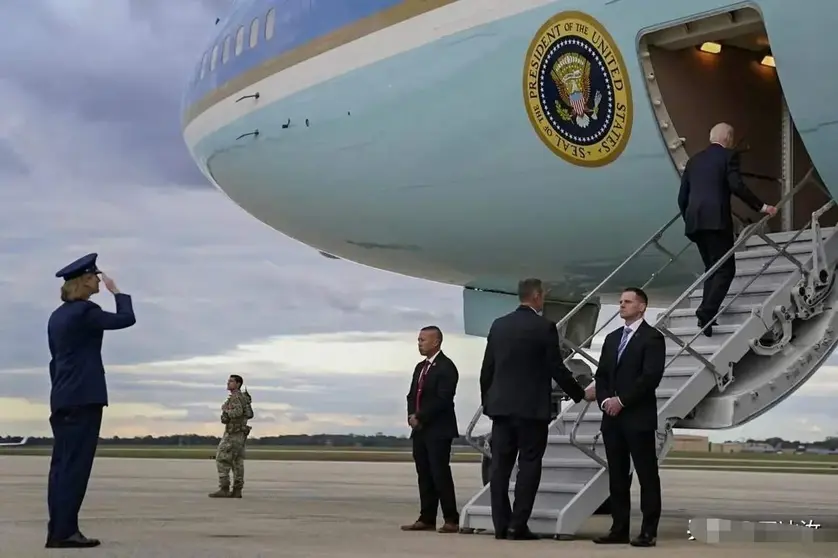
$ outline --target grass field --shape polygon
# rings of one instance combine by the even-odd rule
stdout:
[[[838,474],[838,455],[759,454],[755,453],[720,454],[681,452],[671,452],[663,464],[664,468],[767,472],[788,472],[826,474]],[[412,460],[410,448],[378,448],[263,446],[252,445],[247,449],[247,460],[303,461],[408,462]],[[102,457],[187,459],[213,459],[215,451],[215,446],[174,447],[170,446],[100,446],[96,455]],[[50,447],[23,446],[17,447],[0,448],[0,455],[48,455],[52,452]],[[455,448],[452,454],[452,463],[480,463],[480,455],[470,448]]]

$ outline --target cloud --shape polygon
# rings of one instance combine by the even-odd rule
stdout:
[[[0,5],[0,97],[5,113],[0,122],[0,256],[2,299],[0,310],[0,379],[3,385],[0,422],[8,433],[48,434],[48,381],[45,323],[58,301],[57,269],[88,251],[100,252],[100,264],[134,300],[138,323],[130,329],[106,334],[104,349],[112,404],[105,414],[104,434],[127,436],[154,433],[218,433],[217,410],[224,396],[223,381],[232,372],[243,374],[251,388],[258,417],[258,433],[377,432],[404,433],[404,397],[416,356],[415,339],[417,328],[434,322],[446,332],[445,350],[455,358],[462,375],[456,403],[463,429],[478,403],[476,376],[484,341],[462,335],[460,288],[421,281],[328,258],[262,225],[208,185],[189,157],[180,133],[180,88],[200,57],[215,21],[229,5],[226,0],[67,2],[52,0],[33,3],[6,2]],[[829,430],[837,368],[825,367],[800,393],[748,427],[753,431],[801,438],[819,428]],[[106,309],[114,308],[110,295],[102,293],[95,299]]]

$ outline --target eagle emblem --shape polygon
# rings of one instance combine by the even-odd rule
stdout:
[[[556,112],[563,121],[573,121],[581,128],[587,128],[591,120],[597,121],[602,94],[599,90],[595,92],[593,106],[589,108],[591,85],[590,73],[591,69],[591,63],[584,55],[574,52],[561,55],[554,63],[550,73],[551,77],[557,88],[561,102],[555,101]]]

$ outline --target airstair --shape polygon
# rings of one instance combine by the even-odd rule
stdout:
[[[673,442],[672,428],[720,428],[741,425],[765,412],[796,390],[821,366],[837,344],[838,289],[832,289],[838,257],[838,228],[820,228],[819,218],[836,203],[832,200],[812,214],[811,221],[800,231],[765,233],[768,216],[743,228],[731,250],[716,265],[696,279],[653,323],[667,339],[667,361],[664,375],[657,389],[658,409],[658,460],[663,462]],[[541,481],[528,527],[536,534],[558,538],[572,537],[609,497],[609,482],[605,451],[600,439],[601,410],[584,400],[562,410],[551,425]],[[736,257],[736,275],[709,338],[697,325],[695,310],[701,300],[703,281],[730,257]],[[630,262],[651,246],[666,253],[668,262],[643,285],[645,289],[689,247],[689,242],[676,254],[658,244],[664,232],[681,218],[675,215],[556,325],[560,328]],[[489,482],[461,509],[461,532],[493,532]],[[562,340],[571,350],[565,364],[577,355],[597,367],[597,360],[582,348],[618,316],[617,312],[581,345]],[[478,408],[467,430],[466,439],[490,460],[490,444],[478,444],[472,435],[483,408]],[[822,187],[813,169],[776,204],[781,209],[810,180]],[[510,501],[514,501],[515,469],[510,480]]]

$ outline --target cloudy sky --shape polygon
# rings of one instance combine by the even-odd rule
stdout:
[[[240,373],[248,382],[259,418],[256,435],[307,432],[405,433],[404,400],[416,354],[416,329],[433,322],[447,332],[445,350],[458,364],[462,375],[456,404],[464,428],[477,404],[477,376],[484,340],[462,335],[461,296],[457,289],[327,259],[259,223],[211,188],[189,159],[179,128],[179,99],[188,71],[194,66],[225,0],[43,0],[0,4],[0,96],[4,117],[0,119],[1,251],[3,296],[0,309],[0,433],[48,435],[48,358],[44,324],[59,298],[54,271],[86,252],[100,252],[100,264],[133,299],[138,320],[135,328],[106,335],[105,351],[112,406],[106,412],[103,434],[220,433],[217,417],[228,373]],[[828,366],[786,403],[744,428],[712,434],[714,439],[775,435],[806,440],[836,433],[833,398],[838,392],[838,367]],[[95,299],[107,309],[114,308],[111,296],[104,292]]]

